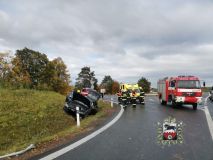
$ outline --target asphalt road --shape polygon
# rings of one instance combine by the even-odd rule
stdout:
[[[162,159],[181,160],[213,160],[213,143],[204,111],[202,109],[203,105],[199,106],[197,111],[194,111],[191,106],[186,106],[179,108],[173,108],[170,106],[161,106],[156,96],[146,96],[145,101],[146,105],[137,105],[135,109],[128,105],[120,119],[112,126],[105,131],[89,141],[74,149],[55,159],[58,160],[131,160],[158,160]],[[184,123],[183,132],[183,144],[167,145],[162,145],[157,143],[157,134],[158,122],[162,123],[166,117],[171,116]],[[209,111],[213,116],[213,104],[208,100]],[[106,100],[111,98],[106,96]]]

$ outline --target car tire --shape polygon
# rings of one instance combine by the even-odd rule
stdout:
[[[165,101],[161,99],[163,98],[158,99],[160,100],[161,105],[166,105],[168,103]]]

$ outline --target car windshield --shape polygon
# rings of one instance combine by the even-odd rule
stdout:
[[[198,80],[179,80],[177,84],[177,87],[180,88],[195,89],[193,88],[200,89],[201,88],[200,83]]]
[[[100,94],[95,91],[90,90],[90,91],[87,96],[88,97],[94,101],[96,101],[100,98]]]

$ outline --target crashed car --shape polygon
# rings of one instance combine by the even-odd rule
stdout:
[[[83,118],[88,115],[91,114],[96,114],[98,110],[98,106],[97,101],[99,100],[100,96],[100,94],[94,90],[90,90],[90,92],[88,92],[87,96],[85,96],[75,91],[71,92],[66,98],[64,108],[65,112],[70,114],[74,117],[76,117],[76,107],[79,107],[79,114],[81,118]]]
[[[81,90],[81,94],[85,96],[87,96],[90,91],[94,91],[90,88],[84,88]]]
[[[209,98],[213,103],[213,86],[212,89],[209,94]]]

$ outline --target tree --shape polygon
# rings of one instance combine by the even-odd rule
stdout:
[[[112,86],[112,94],[116,94],[119,90],[119,86],[120,86],[119,82],[115,81],[113,81]]]
[[[2,87],[7,86],[9,85],[8,80],[9,74],[11,70],[11,61],[12,57],[10,55],[10,51],[6,51],[8,52],[0,53],[0,86]]]
[[[11,85],[16,88],[30,88],[30,87],[32,84],[30,76],[26,69],[21,68],[21,62],[19,58],[14,58],[12,61],[12,69],[9,75],[9,80]]]
[[[95,89],[97,89],[97,84],[98,80],[95,78],[95,74],[93,70],[92,72],[90,69],[90,67],[86,67],[88,66],[82,68],[80,73],[78,75],[78,79],[77,77],[75,87],[79,89],[86,88],[91,88],[91,87]]]
[[[43,77],[42,79],[44,80],[42,84],[44,85],[40,87],[43,88],[47,87],[48,89],[53,90],[62,94],[67,94],[70,90],[71,89],[69,84],[70,82],[70,76],[68,73],[67,67],[63,61],[62,58],[59,57],[51,61],[49,61],[43,75]]]
[[[106,89],[106,93],[110,93],[111,95],[112,91],[113,80],[110,75],[106,75],[103,79],[100,86],[101,88],[105,88]]]
[[[45,90],[52,90],[58,92],[62,94],[66,94],[71,90],[70,83],[70,76],[68,73],[66,65],[60,57],[50,61],[49,60],[46,55],[36,51],[31,50],[27,48],[25,48],[21,50],[17,50],[14,58],[12,59],[11,64],[10,72],[7,75],[7,80],[13,87],[14,88],[25,88]]]
[[[36,51],[31,50],[27,48],[24,48],[24,49],[16,51],[15,57],[12,62],[13,66],[13,76],[15,80],[17,80],[18,83],[23,85],[26,86],[24,87],[29,86],[29,88],[35,88],[41,83],[43,75],[49,60],[48,59],[46,55]]]
[[[146,93],[150,92],[151,82],[148,81],[145,77],[141,77],[138,81],[138,85],[143,88],[144,92]]]
[[[95,77],[95,74],[93,70],[91,73],[92,81],[90,81],[94,84],[91,85],[93,89],[94,88],[96,90],[98,90],[98,83],[97,85],[98,81]]]
[[[113,80],[110,75],[106,75],[103,79],[101,83],[102,84],[104,84],[112,82]]]

